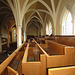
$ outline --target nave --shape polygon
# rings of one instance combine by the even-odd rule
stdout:
[[[75,0],[0,0],[0,75],[75,75],[75,36]]]
[[[0,75],[74,75],[75,73],[75,45],[74,47],[75,40],[74,42],[75,37],[73,36],[55,36],[49,37],[51,36],[44,36],[46,37],[41,38],[43,37],[39,38],[41,37],[36,38],[36,37],[32,39],[29,39],[25,42],[10,55],[4,62],[0,64]],[[62,38],[62,40],[60,39]],[[60,41],[61,40],[61,43]]]

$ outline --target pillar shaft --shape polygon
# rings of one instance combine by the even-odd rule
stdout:
[[[73,34],[75,34],[75,20],[72,21],[73,25]]]
[[[8,30],[8,47],[10,47],[9,42],[10,44],[9,32]]]
[[[2,45],[1,40],[1,33],[0,35],[0,52],[2,52],[2,46],[1,43]]]
[[[23,40],[25,43],[26,39],[26,32],[24,30],[24,34],[23,32],[24,36]]]
[[[46,35],[46,29],[47,28],[43,27],[43,35]]]
[[[22,35],[21,34],[22,32],[21,27],[22,29],[21,25],[17,25],[17,47],[19,47],[22,43]]]

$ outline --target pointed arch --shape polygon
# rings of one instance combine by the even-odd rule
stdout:
[[[50,16],[51,16],[49,12],[45,10],[41,9],[36,9],[38,10],[34,9],[27,9],[29,10],[25,13],[31,12],[29,11],[34,11],[32,12],[37,11],[35,12],[39,11],[37,12],[43,12],[49,15]]]
[[[36,16],[32,16],[34,17],[29,18],[26,23],[26,28],[28,23],[31,19],[35,18],[39,20],[38,21],[42,24],[42,26],[44,25],[40,22],[42,21]]]
[[[72,20],[73,20],[73,14],[72,13],[71,7],[69,5],[67,5],[63,8],[62,14],[61,14],[61,17],[60,17],[60,25],[61,25],[61,29],[62,31],[61,31],[62,33],[60,34],[65,35],[65,34],[68,35],[66,31],[68,30],[66,29],[67,19],[68,18],[68,14],[71,14]],[[71,35],[73,34],[73,29],[71,30],[72,34]],[[73,23],[72,23],[72,27],[71,28],[73,28]],[[72,22],[72,21],[71,22]],[[70,35],[70,34],[69,35]]]
[[[75,16],[75,2],[72,8],[72,10],[74,18],[75,18],[74,14]]]
[[[26,7],[27,8],[23,8],[23,14],[22,12],[23,16],[22,14],[22,20],[24,16],[29,8],[30,7],[34,4],[34,3],[39,2],[45,6],[48,10],[50,14],[50,15],[53,19],[53,14],[51,8],[42,0],[33,0],[33,1],[29,3]]]
[[[71,14],[73,19],[73,15],[72,8],[68,5],[66,5],[63,9],[60,19],[60,26],[62,23],[63,15],[64,17],[66,14],[67,9]],[[64,15],[64,14],[65,14],[65,15]]]

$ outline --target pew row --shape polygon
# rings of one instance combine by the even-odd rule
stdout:
[[[64,36],[59,35],[55,36],[51,36],[53,37],[47,36],[43,38],[39,38],[39,43],[40,41],[43,45],[43,42],[41,41],[46,41],[47,40],[56,42],[62,44],[69,46],[74,46],[75,48],[75,36]]]
[[[46,44],[39,44],[40,48],[41,46],[43,50],[47,52],[45,48],[48,48],[49,52],[49,54],[47,53],[49,55],[46,55],[47,59],[47,68],[60,67],[64,66],[68,66],[75,65],[75,48],[73,47],[71,47],[64,45],[51,41],[46,41]]]
[[[40,49],[36,47],[36,46],[32,48],[33,47],[29,47],[29,44],[28,44],[23,57],[22,64],[22,74],[27,75],[46,75],[46,55],[41,51],[40,50]],[[29,60],[29,58],[34,58],[31,60]],[[38,53],[38,49],[39,51],[39,56]],[[33,50],[34,50],[34,51],[33,52]]]
[[[55,42],[56,40],[56,38],[54,36],[50,37],[51,36],[46,36],[42,38],[37,38],[39,39],[38,42],[40,44],[45,44],[46,39],[47,40],[50,40]]]
[[[48,40],[52,41],[65,45],[70,46],[74,46],[75,48],[75,36],[54,36],[50,37],[47,37],[43,38],[45,42],[45,40]],[[42,40],[41,38],[40,40]]]
[[[8,71],[7,69],[8,73],[8,75],[18,75],[18,72],[11,68],[12,67],[7,66]]]
[[[22,75],[20,74],[19,73],[19,68],[21,68],[21,62],[23,54],[24,53],[19,51],[23,49],[24,49],[25,43],[23,43],[20,47],[15,50],[5,61],[0,64],[0,75],[12,75],[13,74],[14,75]],[[16,68],[15,69],[15,67],[16,67]],[[10,74],[10,73],[11,73],[11,74]]]
[[[55,39],[55,42],[69,46],[74,46],[75,48],[75,37],[55,37],[56,41]]]
[[[75,75],[75,66],[70,66],[68,67],[55,68],[52,68],[48,69],[48,75]]]
[[[45,38],[39,38],[39,42],[40,44],[44,44],[45,42]]]

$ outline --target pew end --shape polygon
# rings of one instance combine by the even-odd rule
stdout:
[[[66,67],[56,68],[48,69],[48,75],[75,75],[75,66],[69,66],[71,67]]]
[[[11,68],[12,67],[7,66],[8,71],[8,75],[18,75],[18,72]]]

